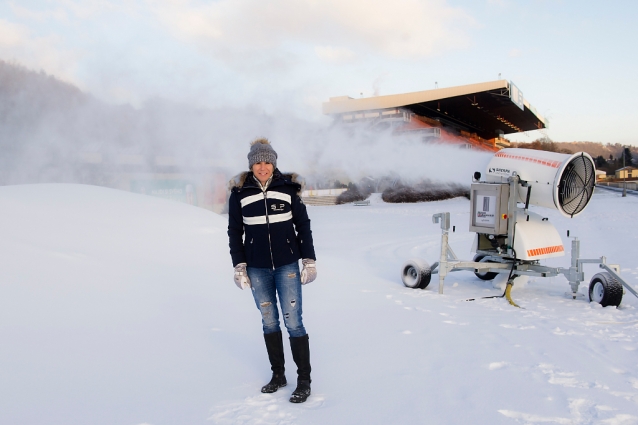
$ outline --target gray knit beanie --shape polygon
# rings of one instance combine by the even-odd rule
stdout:
[[[252,142],[250,150],[247,156],[249,163],[249,169],[252,170],[252,166],[256,163],[263,162],[271,163],[275,169],[276,168],[277,154],[271,145],[267,138],[259,138]]]

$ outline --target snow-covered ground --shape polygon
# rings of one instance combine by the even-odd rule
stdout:
[[[531,279],[514,287],[513,298],[523,309],[513,308],[503,298],[479,299],[502,291],[464,271],[449,275],[443,296],[438,294],[436,280],[425,290],[406,289],[400,282],[400,265],[411,256],[433,262],[438,258],[440,227],[431,221],[431,214],[448,210],[458,231],[449,237],[454,250],[461,258],[472,258],[469,250],[473,235],[467,232],[468,200],[462,199],[420,204],[385,204],[375,197],[370,206],[309,207],[318,258],[318,280],[304,288],[304,320],[310,336],[314,391],[306,404],[294,405],[287,401],[294,384],[268,396],[258,390],[270,377],[258,312],[248,291],[241,291],[234,286],[226,234],[226,217],[193,207],[145,196],[96,187],[73,185],[27,185],[0,188],[0,424],[288,424],[608,424],[617,425],[638,424],[638,300],[627,292],[619,309],[565,297],[569,287],[564,278]],[[536,209],[551,219],[564,237],[567,229],[582,240],[581,256],[594,258],[606,255],[609,263],[621,263],[623,277],[636,286],[638,275],[636,210],[638,198],[598,189],[589,208],[579,217],[569,221],[554,211]],[[287,352],[288,380],[294,382],[294,363]],[[568,266],[568,254],[547,264]],[[586,281],[600,269],[590,264],[586,269]]]

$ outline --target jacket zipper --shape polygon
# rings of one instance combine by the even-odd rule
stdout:
[[[270,234],[269,219],[266,193],[267,192],[263,191],[264,200],[265,212],[267,228],[269,244],[270,253],[272,266],[273,270],[275,269],[274,260],[273,256],[271,238]]]

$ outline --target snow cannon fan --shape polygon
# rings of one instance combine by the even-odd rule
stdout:
[[[473,271],[476,276],[483,280],[492,280],[500,273],[508,273],[505,296],[512,305],[516,305],[508,294],[516,277],[522,275],[549,277],[563,274],[570,283],[572,299],[577,299],[579,285],[584,280],[583,263],[596,263],[606,271],[593,276],[589,288],[589,299],[604,306],[620,304],[623,294],[623,286],[638,297],[638,293],[619,276],[619,265],[607,265],[605,256],[595,259],[579,259],[580,241],[574,237],[571,244],[571,266],[567,268],[542,266],[539,261],[546,258],[563,256],[565,252],[561,237],[548,218],[529,210],[529,206],[533,205],[557,210],[565,217],[575,218],[582,213],[591,200],[595,185],[595,165],[590,155],[583,152],[569,154],[523,149],[503,149],[494,154],[487,167],[485,179],[481,181],[481,173],[476,172],[471,186],[469,231],[476,233],[472,249],[476,254],[472,261],[464,261],[457,258],[448,243],[448,235],[450,227],[450,214],[446,212],[434,214],[432,218],[434,223],[440,223],[442,232],[440,260],[431,266],[422,259],[411,259],[402,266],[402,280],[405,286],[426,289],[433,274],[439,274],[439,293],[443,293],[444,279],[449,272],[463,270]]]

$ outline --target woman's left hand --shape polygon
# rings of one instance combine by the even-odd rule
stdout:
[[[303,268],[301,274],[301,281],[302,285],[304,285],[313,282],[316,278],[317,274],[315,260],[309,259],[302,259]]]

